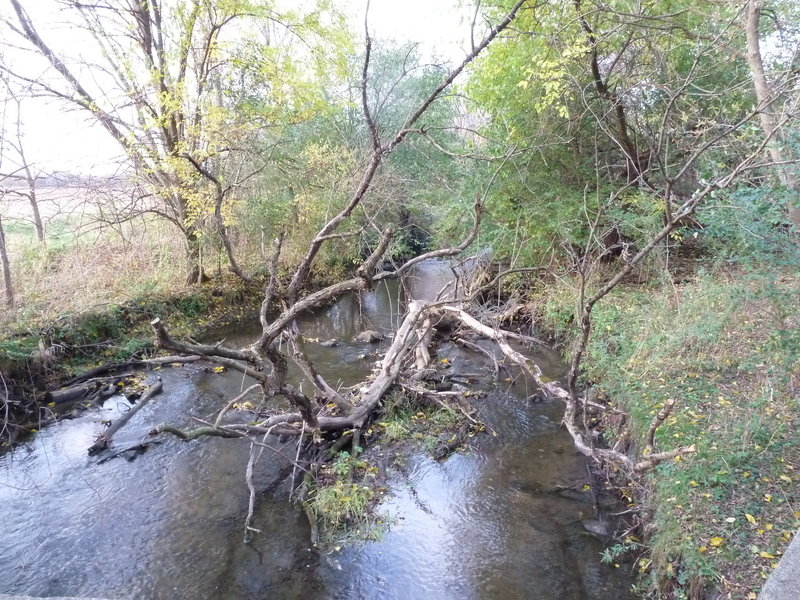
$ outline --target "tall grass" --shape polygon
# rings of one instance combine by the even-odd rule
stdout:
[[[607,434],[612,444],[617,435],[630,435],[631,443],[641,448],[653,417],[671,398],[677,405],[656,436],[656,450],[663,451],[694,443],[697,453],[662,465],[645,479],[628,483],[626,491],[632,507],[648,519],[654,532],[647,539],[636,539],[629,545],[641,559],[638,564],[643,578],[640,591],[655,598],[699,598],[717,588],[725,597],[746,598],[755,595],[800,523],[800,441],[794,433],[800,424],[797,391],[800,381],[800,280],[795,271],[761,265],[758,270],[724,269],[698,274],[692,282],[676,285],[670,282],[624,286],[598,304],[593,314],[593,332],[584,365],[584,381],[629,418],[622,426],[618,417],[609,420]],[[543,303],[552,322],[570,332],[569,314],[574,314],[574,297],[565,285]]]
[[[112,302],[121,302],[149,293],[174,292],[183,280],[184,253],[180,236],[171,228],[160,222],[130,223],[119,229],[94,227],[82,228],[69,217],[54,223],[44,245],[39,245],[31,235],[32,229],[21,226],[10,227],[7,233],[11,262],[12,279],[17,300],[17,309],[0,311],[0,324],[8,326],[14,321],[33,325],[52,319],[58,314],[90,310]]]

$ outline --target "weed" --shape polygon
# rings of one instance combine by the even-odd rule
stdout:
[[[313,513],[327,530],[334,530],[346,525],[350,527],[365,526],[368,509],[375,498],[373,490],[368,486],[356,483],[347,483],[341,480],[337,480],[331,485],[316,488],[310,495],[309,503]]]

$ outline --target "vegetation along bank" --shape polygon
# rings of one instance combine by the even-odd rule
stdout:
[[[424,45],[389,40],[375,25],[381,10],[319,1],[295,8],[279,2],[218,1],[64,4],[58,16],[80,36],[81,56],[57,34],[63,23],[12,0],[3,10],[0,68],[4,112],[0,176],[0,257],[5,305],[0,313],[0,413],[4,441],[39,428],[54,412],[43,392],[99,363],[150,359],[162,351],[251,377],[245,398],[226,398],[215,417],[189,430],[164,423],[160,435],[237,438],[254,449],[267,434],[296,442],[300,503],[312,521],[351,524],[356,515],[337,513],[336,498],[367,514],[376,488],[351,487],[374,466],[360,453],[383,424],[408,430],[430,421],[442,440],[463,440],[480,432],[463,389],[436,389],[442,370],[435,343],[456,338],[522,371],[565,410],[563,422],[576,447],[623,496],[628,524],[603,555],[609,564],[635,565],[637,595],[652,598],[754,598],[798,526],[797,386],[800,345],[798,145],[795,117],[798,98],[798,8],[794,2],[629,2],[497,0],[472,4],[462,29],[464,48],[451,60],[433,58]],[[422,262],[466,258],[486,267],[458,271],[439,293],[410,302],[370,376],[345,389],[316,367],[297,319],[346,296],[408,278]],[[118,155],[103,175],[49,168],[25,127],[41,96],[93,123]],[[533,345],[538,331],[553,336],[564,354],[566,375],[555,381],[513,341]],[[258,339],[247,345],[197,342],[216,324],[241,317],[259,321]],[[302,387],[289,378],[289,365],[304,375]],[[245,525],[251,535],[254,497]]]

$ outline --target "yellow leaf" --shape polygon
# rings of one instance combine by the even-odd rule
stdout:
[[[776,557],[768,552],[762,551],[758,555],[762,558],[769,559],[773,559]]]
[[[748,522],[755,525],[757,522],[753,515],[748,513],[745,513],[745,516]]]
[[[792,479],[789,477],[785,475],[780,475],[780,479],[787,482],[791,483]]]
[[[724,541],[725,540],[721,537],[716,536],[711,538],[710,537],[709,544],[713,547],[718,547],[722,545]]]
[[[703,553],[707,552],[708,548],[705,546],[700,546],[699,548],[699,552]]]

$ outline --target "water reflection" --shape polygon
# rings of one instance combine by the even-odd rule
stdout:
[[[586,479],[586,466],[559,425],[561,409],[555,404],[529,404],[530,383],[520,379],[516,384],[487,382],[489,395],[479,401],[480,416],[498,435],[475,438],[472,450],[437,464],[421,452],[407,457],[391,477],[392,493],[382,508],[394,522],[381,541],[350,547],[330,556],[309,547],[308,523],[288,500],[290,464],[281,454],[265,455],[257,470],[255,482],[260,494],[254,523],[263,531],[248,545],[241,543],[248,496],[243,477],[248,447],[239,441],[210,439],[187,444],[168,437],[131,463],[121,458],[98,465],[85,451],[102,428],[101,420],[115,417],[126,406],[121,396],[110,399],[104,407],[46,429],[0,460],[0,593],[147,599],[385,599],[588,599],[625,598],[626,574],[599,565],[600,544],[580,528],[580,520],[591,515],[590,499],[579,493],[566,497],[558,491],[566,486],[579,489]],[[309,338],[338,338],[342,343],[332,349],[310,342],[307,348],[323,373],[333,373],[346,385],[361,379],[372,365],[363,355],[375,347],[350,342],[365,327],[388,333],[395,327],[399,308],[396,283],[382,284],[372,292],[341,298],[318,316],[302,318],[301,328]],[[142,440],[161,421],[191,426],[193,416],[204,418],[251,383],[237,373],[216,374],[197,366],[159,371],[166,391],[136,415],[119,435],[117,446]],[[447,346],[441,351],[463,372],[481,371],[483,358]],[[233,346],[253,341],[258,327],[238,327],[221,335]],[[442,286],[430,272],[413,284],[416,293],[438,293]],[[422,268],[446,273],[439,263]]]

